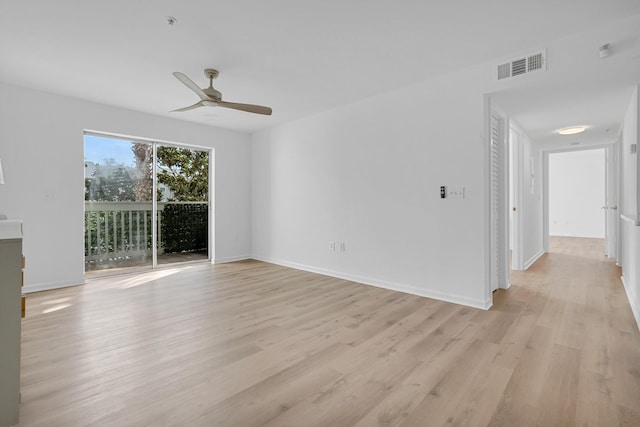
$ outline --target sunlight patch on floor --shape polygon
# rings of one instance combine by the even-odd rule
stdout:
[[[181,268],[164,269],[152,272],[142,274],[131,277],[122,281],[116,281],[113,286],[122,289],[126,289],[135,287],[143,285],[152,281],[158,279],[170,276],[186,269],[188,269],[191,267],[179,267]]]

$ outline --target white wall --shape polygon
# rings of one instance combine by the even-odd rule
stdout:
[[[83,130],[87,129],[196,145],[215,148],[215,260],[246,258],[250,255],[250,212],[251,206],[250,175],[251,147],[248,135],[110,107],[0,83],[0,157],[3,163],[6,185],[0,185],[0,212],[12,218],[24,220],[24,252],[26,256],[25,287],[32,290],[79,284],[84,282],[83,269],[83,189],[84,183]]]
[[[597,238],[605,238],[605,212],[602,208],[605,204],[605,149],[587,150],[549,154],[549,235]]]
[[[479,307],[490,306],[490,295],[485,284],[485,258],[486,194],[483,79],[490,77],[484,68],[474,68],[336,109],[255,134],[253,138],[253,182],[252,247],[256,258],[376,285]],[[439,199],[440,185],[465,187],[465,199]],[[336,251],[330,249],[330,241],[336,241]],[[340,242],[345,242],[345,252],[340,251]]]
[[[638,132],[640,117],[640,111],[638,91],[638,87],[636,87],[625,116],[622,137],[621,157],[622,173],[621,213],[624,218],[621,222],[621,230],[620,234],[621,244],[621,261],[623,281],[628,298],[640,329],[640,223],[639,219],[640,205],[640,199],[637,195],[640,188],[640,177],[638,173],[638,165],[640,161],[638,154],[630,152],[630,145],[639,143]]]

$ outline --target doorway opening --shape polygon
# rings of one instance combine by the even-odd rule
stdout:
[[[85,132],[84,141],[85,156],[84,197],[84,242],[85,272],[112,270],[136,267],[152,268],[163,265],[189,261],[207,261],[211,259],[210,241],[211,231],[210,180],[211,160],[211,150],[191,146],[175,145],[146,140],[123,138]]]
[[[549,190],[548,194],[549,204],[549,236],[555,236],[605,239],[605,212],[603,208],[606,204],[605,185],[605,148],[589,150],[569,151],[549,154],[548,169]]]

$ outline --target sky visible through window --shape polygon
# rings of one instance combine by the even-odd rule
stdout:
[[[131,141],[91,135],[84,135],[84,142],[85,151],[84,158],[85,162],[90,162],[102,164],[106,163],[106,159],[113,159],[116,164],[122,164],[125,166],[135,167],[135,158],[131,149],[132,145]]]

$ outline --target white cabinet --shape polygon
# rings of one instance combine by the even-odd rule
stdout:
[[[20,221],[0,221],[0,427],[7,427],[18,423],[20,396],[20,358],[22,305],[21,300],[22,272],[22,234]]]

